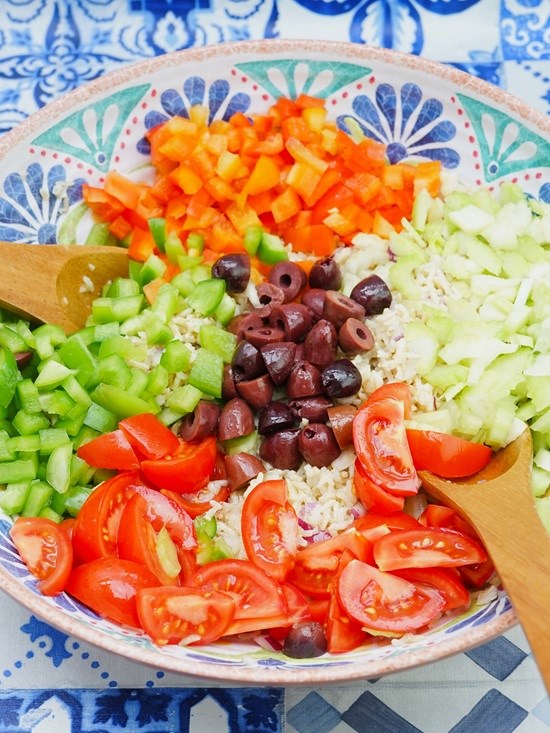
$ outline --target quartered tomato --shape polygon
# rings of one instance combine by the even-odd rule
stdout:
[[[237,559],[224,559],[207,564],[195,573],[190,582],[193,587],[208,588],[229,595],[235,602],[235,610],[234,619],[227,632],[231,634],[285,625],[288,615],[288,608],[286,599],[280,584],[272,577],[249,561]]]
[[[495,568],[492,561],[489,557],[486,561],[473,565],[464,566],[459,568],[459,572],[462,579],[468,586],[478,589],[483,587],[495,572]]]
[[[56,523],[49,519],[37,517],[18,517],[10,529],[10,536],[21,557],[31,573],[39,579],[38,587],[41,593],[52,596],[58,594],[64,590],[73,564],[73,551],[68,533]]]
[[[103,617],[122,624],[136,628],[142,628],[136,610],[136,593],[140,589],[158,586],[158,578],[142,565],[131,561],[115,558],[101,558],[76,567],[70,575],[66,589],[68,593]]]
[[[137,472],[123,472],[104,482],[94,489],[82,506],[78,514],[73,530],[73,547],[76,561],[81,563],[86,562],[102,557],[116,557],[118,528],[122,512],[126,503],[135,492],[137,486],[143,485]]]
[[[406,434],[414,465],[417,470],[427,470],[439,476],[447,478],[457,478],[470,476],[478,472],[488,464],[493,454],[492,450],[487,446],[469,441],[459,437],[435,431],[407,429]]]
[[[213,435],[195,443],[180,441],[177,450],[173,453],[157,460],[144,460],[141,464],[141,469],[144,476],[149,482],[158,488],[184,494],[196,492],[203,488],[213,472],[217,454],[216,439]]]
[[[386,514],[379,514],[369,510],[364,516],[360,517],[353,522],[353,526],[356,530],[360,531],[373,529],[382,526],[387,526],[390,531],[408,529],[415,529],[422,528],[420,522],[410,515],[404,512],[398,511]]]
[[[386,571],[407,568],[445,567],[454,567],[484,562],[487,558],[487,554],[482,546],[472,538],[464,534],[452,530],[431,528],[418,530],[404,530],[392,532],[382,537],[374,543],[373,551],[376,563],[380,569]]]
[[[436,504],[429,504],[419,518],[419,523],[425,527],[431,527],[451,529],[457,531],[462,532],[478,540],[478,536],[472,526],[462,519],[454,509],[444,506]]]
[[[460,573],[454,568],[408,568],[399,570],[393,571],[398,576],[413,583],[424,585],[428,585],[434,588],[443,596],[445,603],[443,610],[444,612],[458,609],[467,609],[470,603],[470,596],[469,592],[461,580]]]
[[[77,451],[78,457],[85,461],[91,466],[107,469],[126,470],[131,470],[139,468],[139,463],[135,453],[123,430],[116,430],[105,434],[100,435],[79,447]]]
[[[404,404],[404,416],[405,420],[410,419],[412,400],[411,390],[409,385],[404,382],[392,382],[383,385],[372,392],[365,401],[369,404],[381,399],[392,398]]]
[[[235,604],[231,596],[209,589],[182,587],[158,587],[139,590],[137,596],[137,612],[142,627],[155,643],[161,645],[182,643],[190,645],[205,644],[215,641],[227,632],[235,611]]]
[[[387,514],[394,513],[403,509],[404,505],[404,497],[391,494],[383,488],[371,480],[365,471],[363,465],[359,459],[356,459],[355,464],[353,483],[355,493],[359,501],[368,509],[381,514]]]
[[[123,419],[119,423],[119,428],[125,435],[129,442],[140,454],[148,459],[159,459],[171,454],[176,453],[179,447],[179,441],[175,434],[150,412]]]
[[[355,449],[365,473],[371,481],[391,494],[398,496],[407,496],[417,494],[420,483],[413,464],[405,432],[404,403],[393,398],[384,398],[366,402],[358,411],[353,422],[353,437]]]
[[[188,514],[193,519],[203,514],[212,508],[212,502],[225,502],[230,493],[229,485],[225,485],[217,489],[215,493],[210,492],[207,487],[192,494],[180,494],[175,492],[164,490],[160,492],[178,503]],[[206,494],[209,498],[204,498]]]
[[[284,580],[294,565],[298,538],[298,521],[294,510],[288,500],[287,486],[285,480],[269,480],[257,485],[248,495],[243,503],[241,522],[241,531],[244,547],[249,560],[278,580]]]
[[[400,635],[421,628],[435,619],[444,608],[445,600],[438,592],[427,588],[420,588],[412,583],[357,560],[353,560],[346,565],[339,577],[337,588],[338,599],[349,616],[359,622],[363,628],[384,635]]]
[[[346,550],[340,559],[338,570],[331,586],[331,593],[326,621],[327,652],[336,653],[343,653],[353,650],[365,643],[368,638],[360,622],[350,617],[341,604],[337,591],[339,579],[343,570],[354,557]]]
[[[287,580],[308,596],[324,598],[330,595],[330,585],[336,574],[342,554],[347,551],[351,556],[365,561],[370,558],[372,552],[370,543],[360,532],[350,529],[330,539],[313,543],[302,549],[296,554],[296,563]]]

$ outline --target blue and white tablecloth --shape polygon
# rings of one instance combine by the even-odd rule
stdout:
[[[63,733],[133,731],[142,733],[188,731],[192,733],[296,732],[301,733],[452,733],[543,733],[550,730],[550,705],[525,639],[519,628],[467,654],[387,678],[342,687],[273,689],[232,689],[200,687],[186,679],[132,663],[99,650],[54,629],[0,593],[0,732]],[[0,132],[5,132],[48,101],[123,64],[195,45],[268,37],[333,39],[391,47],[448,63],[509,90],[544,112],[550,113],[550,0],[0,0]]]

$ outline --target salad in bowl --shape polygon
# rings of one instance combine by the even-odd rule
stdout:
[[[514,620],[490,559],[475,532],[454,510],[429,501],[416,473],[423,468],[450,479],[473,475],[529,426],[534,441],[533,490],[541,518],[548,524],[550,472],[548,437],[548,294],[550,207],[544,200],[543,162],[549,145],[538,120],[512,121],[472,90],[451,91],[468,78],[448,72],[441,100],[422,87],[425,69],[406,68],[398,85],[390,83],[393,54],[335,45],[300,44],[300,62],[289,62],[286,44],[271,44],[260,62],[253,44],[244,44],[223,75],[217,64],[230,47],[167,57],[183,76],[176,89],[166,69],[144,66],[139,84],[114,74],[115,92],[91,84],[91,99],[74,97],[75,109],[68,118],[59,107],[19,135],[34,161],[6,176],[1,211],[5,239],[43,243],[78,241],[127,247],[129,274],[99,288],[85,326],[69,334],[55,324],[34,325],[3,312],[0,328],[0,508],[4,511],[2,565],[9,590],[56,622],[126,655],[189,673],[233,679],[330,680],[375,674],[433,658],[481,640],[487,622],[496,632]],[[32,231],[13,215],[25,197],[50,196],[50,217],[57,225]],[[81,152],[91,130],[113,131],[110,155]],[[462,119],[474,163],[463,164],[455,139]],[[91,270],[79,286],[82,293],[95,289]],[[59,162],[58,145],[66,146],[66,168]],[[341,53],[336,64],[327,60],[328,49]],[[497,142],[503,154],[492,168]]]

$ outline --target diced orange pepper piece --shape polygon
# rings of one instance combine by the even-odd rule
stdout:
[[[288,243],[292,245],[293,249],[298,252],[303,252],[313,254],[322,257],[332,254],[335,248],[336,242],[335,234],[327,227],[323,224],[313,224],[299,228],[289,228],[286,232],[286,238]]]
[[[182,190],[185,194],[194,194],[202,187],[203,183],[201,178],[190,166],[185,163],[181,163],[176,169],[169,174],[170,179],[176,183]]]
[[[126,208],[133,209],[137,206],[141,193],[140,186],[116,171],[112,170],[107,173],[104,186],[105,191],[112,196],[120,201]]]
[[[423,189],[426,189],[430,195],[435,197],[439,194],[440,186],[441,161],[431,161],[429,162],[423,162],[418,164],[416,174],[414,180],[414,197]]]
[[[292,188],[287,188],[284,192],[277,196],[273,201],[271,205],[271,212],[276,223],[279,223],[287,220],[301,210],[301,202],[296,192]]]
[[[255,166],[245,187],[246,192],[251,195],[255,195],[269,190],[275,187],[280,182],[280,169],[273,159],[267,156],[261,155],[258,159]]]

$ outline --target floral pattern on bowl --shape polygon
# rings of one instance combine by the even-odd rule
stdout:
[[[549,198],[550,128],[548,120],[509,95],[461,72],[417,58],[373,48],[330,42],[257,42],[211,47],[149,60],[106,76],[45,107],[0,140],[0,239],[46,244],[84,242],[93,222],[81,199],[81,183],[101,184],[107,170],[114,168],[136,179],[148,175],[146,130],[174,115],[188,116],[192,104],[207,104],[211,119],[226,119],[236,112],[263,110],[278,96],[306,93],[325,98],[329,113],[343,130],[369,136],[388,144],[388,156],[393,163],[408,157],[439,160],[468,184],[495,186],[502,180],[518,181],[533,196]],[[447,617],[424,634],[391,643],[378,642],[351,653],[298,661],[244,643],[222,642],[204,647],[156,647],[142,634],[110,624],[67,596],[42,598],[9,539],[10,520],[0,517],[0,578],[4,589],[34,612],[60,629],[127,657],[162,668],[217,680],[290,685],[323,683],[374,677],[428,662],[468,649],[501,633],[516,622],[509,602],[502,589],[490,603],[472,606],[465,614]]]

